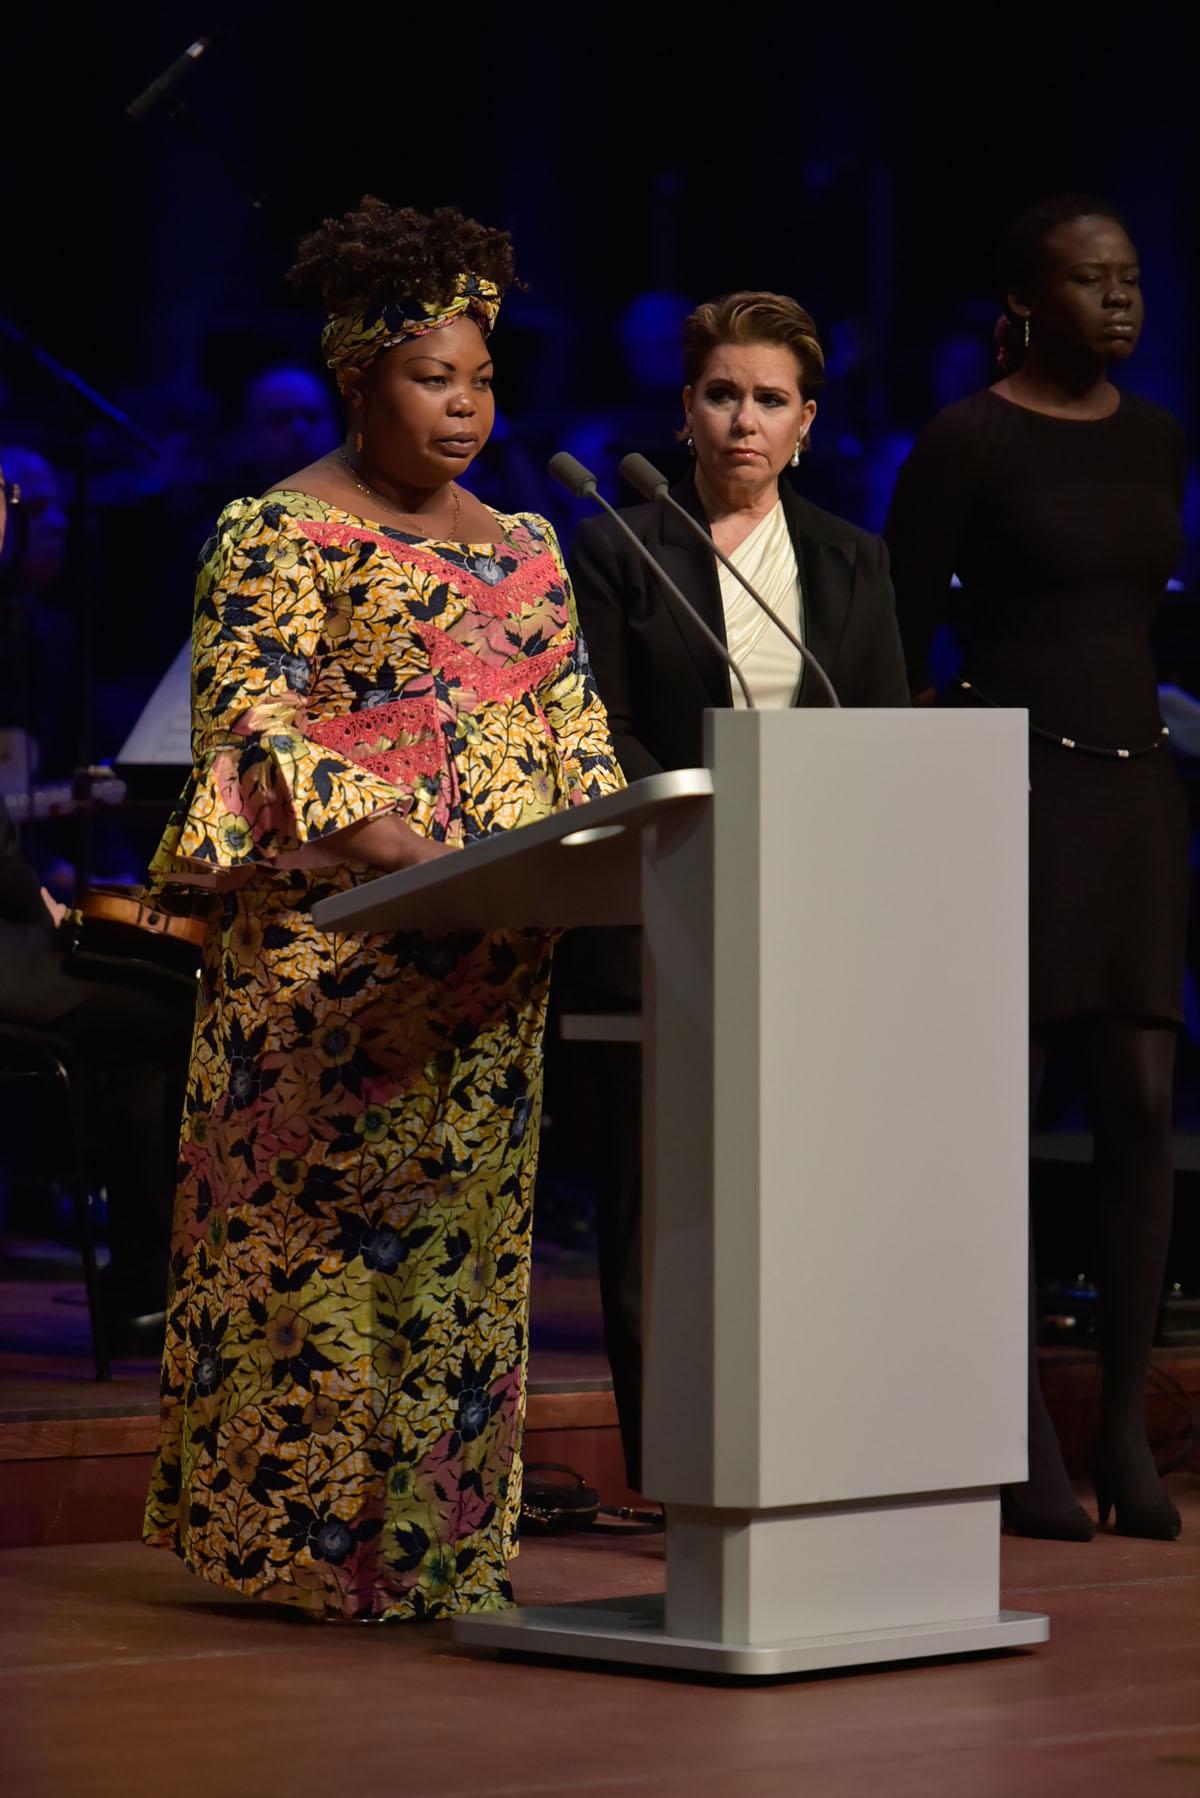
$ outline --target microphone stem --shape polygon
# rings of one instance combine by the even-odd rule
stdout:
[[[678,588],[669,578],[650,552],[614,506],[607,501],[593,483],[586,496],[601,506],[616,523],[661,583],[680,605],[691,621],[703,634],[732,672],[739,685],[748,709],[757,709],[742,671],[718,636],[713,632]]]
[[[818,660],[754,588],[731,559],[719,547],[710,533],[706,531],[683,505],[664,487],[657,497],[682,518],[733,575],[751,598],[777,626],[800,655],[804,664],[812,670],[826,692],[831,706],[840,709],[840,702],[828,676]]]

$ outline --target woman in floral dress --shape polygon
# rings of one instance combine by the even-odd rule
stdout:
[[[445,210],[428,218],[372,200],[304,240],[294,277],[320,287],[330,316],[322,341],[351,419],[346,445],[261,498],[230,504],[202,556],[192,649],[195,771],[154,862],[157,880],[210,886],[209,925],[182,1139],[159,1450],[145,1533],[214,1583],[333,1616],[427,1618],[505,1605],[520,1497],[532,1197],[539,1125],[541,1044],[552,943],[546,932],[328,936],[310,920],[317,899],[611,791],[622,785],[554,533],[538,516],[497,517],[454,482],[485,443],[493,415],[488,337],[512,269],[508,237]]]

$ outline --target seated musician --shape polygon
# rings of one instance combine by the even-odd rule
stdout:
[[[133,973],[83,974],[71,968],[60,928],[65,910],[40,885],[38,875],[22,853],[14,824],[0,801],[0,1023],[64,1041],[72,1050],[84,1084],[84,1109],[88,1154],[97,1179],[108,1189],[111,1260],[104,1282],[105,1308],[114,1352],[157,1353],[161,1340],[178,1134],[194,1004],[183,983],[149,984]],[[5,519],[3,473],[0,469],[0,547]]]

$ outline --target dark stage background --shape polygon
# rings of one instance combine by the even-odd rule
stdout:
[[[51,466],[23,465],[46,555],[21,651],[28,680],[5,679],[3,726],[33,706],[44,780],[66,775],[79,758],[110,757],[189,630],[192,562],[217,509],[234,494],[260,490],[301,462],[285,435],[323,451],[337,430],[316,347],[318,320],[282,283],[297,235],[367,192],[425,208],[449,203],[513,230],[527,292],[509,298],[495,341],[502,426],[477,478],[486,498],[548,512],[566,535],[574,514],[542,472],[551,450],[567,445],[600,470],[616,499],[615,460],[630,448],[668,460],[679,413],[678,324],[691,303],[740,285],[793,292],[817,317],[832,375],[798,484],[816,500],[878,529],[898,462],[930,413],[990,379],[994,244],[1018,209],[1063,189],[1097,192],[1125,208],[1143,256],[1148,326],[1126,383],[1173,409],[1197,443],[1198,129],[1180,9],[1143,6],[1115,21],[1099,10],[962,9],[957,15],[847,9],[818,25],[796,9],[621,11],[174,5],[26,15],[0,26],[5,191],[2,313],[124,409],[164,450],[151,458],[61,389],[20,349],[0,338],[0,450],[28,446]],[[1188,499],[1189,551],[1160,630],[1163,678],[1200,695],[1191,589],[1200,577],[1200,475]],[[171,122],[165,105],[131,126],[124,107],[202,31],[214,44],[176,90],[187,117]],[[153,827],[115,816],[93,838],[96,873],[136,875]],[[64,879],[74,847],[63,826],[30,834],[50,879]],[[294,370],[282,425],[278,392],[254,379],[281,366]],[[1185,1122],[1195,1109],[1195,1047],[1181,1085]],[[1059,1123],[1076,1117],[1071,1083],[1049,1102]]]

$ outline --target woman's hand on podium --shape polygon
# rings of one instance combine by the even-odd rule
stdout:
[[[329,841],[331,846],[335,843],[342,852],[337,859],[365,863],[387,873],[417,866],[455,852],[453,846],[423,837],[393,812],[358,822],[336,833]]]

